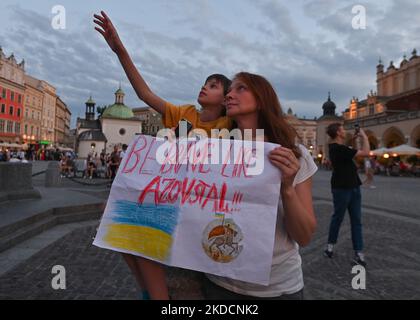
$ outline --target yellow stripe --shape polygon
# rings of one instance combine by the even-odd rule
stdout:
[[[130,225],[120,224],[113,224],[108,226],[108,231],[103,240],[116,249],[122,249],[135,252],[164,262],[169,256],[172,240],[171,236],[159,230],[147,227]]]

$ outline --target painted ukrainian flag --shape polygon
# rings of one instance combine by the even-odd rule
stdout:
[[[110,246],[138,253],[155,259],[161,261],[166,261],[168,260],[173,238],[174,231],[178,222],[178,218],[179,208],[172,206],[156,206],[153,204],[139,204],[135,202],[125,201],[115,201],[113,212],[112,224],[108,225],[107,233],[103,240]]]
[[[225,216],[225,214],[223,213],[215,213],[215,217],[218,218],[222,218],[222,220]]]

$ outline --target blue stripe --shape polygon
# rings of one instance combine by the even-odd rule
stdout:
[[[143,204],[141,205],[137,203],[123,200],[119,200],[114,203],[114,208],[113,212],[116,216],[111,219],[116,223],[126,224],[138,226],[144,226],[160,230],[172,236],[178,221],[179,207],[160,205],[159,206],[147,204]]]

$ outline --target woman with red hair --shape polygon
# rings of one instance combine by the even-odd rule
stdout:
[[[226,98],[226,104],[227,116],[232,118],[243,133],[247,129],[251,129],[255,140],[257,129],[264,129],[264,141],[281,145],[270,152],[268,160],[281,171],[281,186],[278,210],[273,257],[269,286],[264,286],[213,275],[206,275],[210,281],[206,281],[204,288],[207,298],[212,299],[303,299],[303,279],[299,247],[308,245],[316,227],[316,220],[313,209],[312,198],[312,177],[317,168],[308,150],[304,146],[295,144],[297,134],[295,130],[285,119],[277,96],[271,85],[263,76],[242,72],[235,76]]]

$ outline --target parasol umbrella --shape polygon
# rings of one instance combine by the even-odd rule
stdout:
[[[389,153],[394,153],[400,155],[420,155],[420,149],[407,145],[403,144],[405,145],[402,145],[388,149]]]
[[[379,148],[371,151],[370,154],[373,155],[380,156],[386,153],[389,153],[390,152],[389,149],[382,147],[383,148]]]

